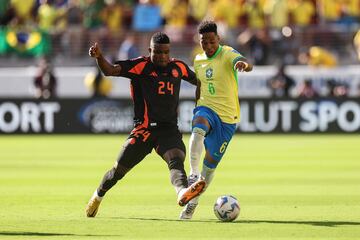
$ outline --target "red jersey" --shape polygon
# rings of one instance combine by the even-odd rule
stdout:
[[[175,59],[171,59],[169,63],[166,67],[158,67],[151,62],[150,57],[140,57],[138,58],[122,61],[118,61],[115,63],[121,66],[121,72],[119,76],[130,78],[131,94],[134,104],[134,124],[137,125],[141,124],[145,127],[157,127],[162,126],[177,125],[177,112],[181,82],[182,79],[196,86],[197,81],[195,73],[182,61]]]

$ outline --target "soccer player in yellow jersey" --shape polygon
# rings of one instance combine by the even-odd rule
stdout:
[[[251,71],[252,67],[240,53],[231,47],[220,45],[220,39],[217,33],[217,25],[212,21],[204,21],[199,25],[198,29],[200,44],[204,52],[195,56],[194,65],[195,72],[200,83],[200,94],[196,107],[193,112],[192,131],[189,144],[190,152],[190,173],[189,180],[191,183],[196,181],[199,177],[204,179],[207,187],[213,178],[215,169],[223,156],[230,141],[235,132],[237,122],[239,122],[240,112],[240,107],[238,99],[238,92],[237,71]],[[191,219],[196,207],[198,204],[198,197],[192,200],[185,206],[180,215],[180,219]],[[206,151],[201,174],[199,170],[199,164],[204,144]]]

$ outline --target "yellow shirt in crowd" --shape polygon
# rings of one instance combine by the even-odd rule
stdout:
[[[294,21],[295,24],[301,26],[308,26],[311,22],[312,18],[315,14],[315,8],[313,4],[310,0],[299,0],[294,3],[296,4],[291,5],[291,11],[293,15]]]
[[[316,46],[314,46],[309,49],[309,64],[311,65],[318,66],[331,67],[335,67],[337,64],[337,60],[335,56],[330,52],[323,48]]]

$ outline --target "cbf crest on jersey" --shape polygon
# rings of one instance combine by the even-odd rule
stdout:
[[[207,70],[206,68],[206,78],[210,79],[211,78],[213,77],[213,69],[212,68],[208,68]]]

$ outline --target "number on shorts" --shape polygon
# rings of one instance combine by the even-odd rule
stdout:
[[[228,144],[228,142],[224,142],[221,146],[219,151],[221,152],[219,153],[224,153]]]

